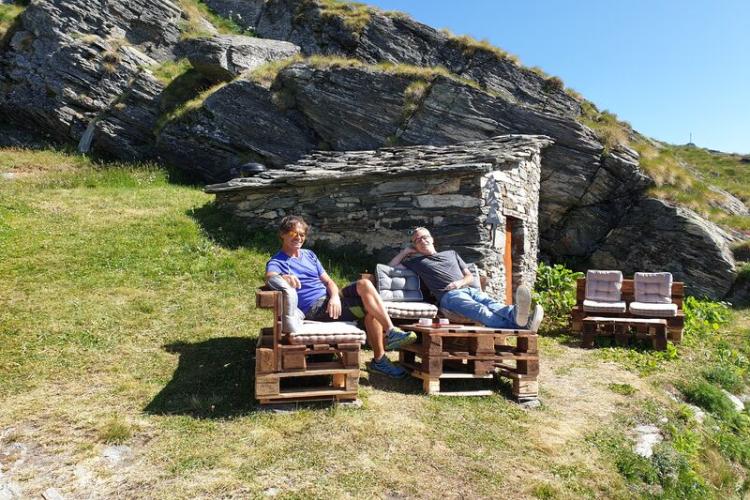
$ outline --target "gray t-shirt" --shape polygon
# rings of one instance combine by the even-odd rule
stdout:
[[[403,265],[417,274],[425,283],[427,287],[439,302],[446,291],[447,285],[464,277],[463,271],[467,269],[467,265],[455,251],[451,250],[446,250],[429,256],[423,255],[417,255],[404,261]]]

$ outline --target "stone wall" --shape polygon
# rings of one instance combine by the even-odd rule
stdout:
[[[408,229],[418,225],[431,228],[438,250],[451,248],[459,252],[467,262],[476,262],[487,277],[489,290],[500,297],[504,295],[505,272],[503,264],[506,218],[513,217],[514,237],[523,239],[514,243],[514,287],[521,283],[533,284],[538,246],[538,214],[541,149],[552,143],[547,137],[513,135],[449,146],[424,146],[385,148],[374,151],[339,152],[316,152],[281,170],[271,170],[254,177],[234,179],[225,183],[207,186],[206,191],[215,194],[220,207],[247,221],[248,228],[276,229],[282,216],[293,214],[302,215],[311,225],[310,243],[322,241],[338,248],[358,249],[371,254],[380,262],[387,262],[408,240]]]

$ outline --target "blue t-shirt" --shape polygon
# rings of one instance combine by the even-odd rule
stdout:
[[[300,258],[292,257],[281,251],[271,257],[266,266],[266,272],[275,272],[284,275],[288,274],[296,276],[300,280],[301,287],[297,289],[298,301],[298,307],[306,314],[314,303],[327,294],[327,289],[319,277],[326,272],[312,250],[300,249]]]

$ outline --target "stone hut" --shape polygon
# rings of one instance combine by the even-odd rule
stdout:
[[[224,183],[206,186],[206,192],[215,194],[218,207],[245,220],[249,228],[276,229],[282,216],[294,214],[303,216],[311,225],[311,242],[324,242],[338,248],[355,248],[371,254],[381,262],[386,262],[407,243],[408,230],[415,226],[427,226],[434,235],[437,249],[452,248],[459,252],[467,262],[476,262],[482,274],[488,278],[488,292],[509,299],[511,291],[521,283],[533,285],[537,259],[538,231],[538,212],[541,150],[553,141],[546,136],[506,135],[490,139],[447,146],[386,147],[375,151],[316,151],[282,170],[269,170],[253,177],[237,178]],[[513,271],[506,274],[506,265]]]

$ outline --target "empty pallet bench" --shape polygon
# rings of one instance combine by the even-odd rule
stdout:
[[[336,401],[356,401],[358,388],[360,348],[365,339],[365,332],[347,323],[336,322],[324,323],[306,321],[301,329],[295,333],[284,332],[282,319],[284,304],[282,292],[263,289],[256,292],[256,307],[273,309],[273,327],[262,328],[256,345],[255,376],[255,397],[262,404],[331,400]]]
[[[539,356],[537,346],[537,334],[527,330],[494,329],[475,325],[446,325],[426,326],[411,324],[403,327],[418,334],[419,340],[414,344],[400,348],[400,364],[415,377],[422,380],[424,392],[433,395],[479,396],[494,394],[492,390],[443,391],[440,382],[449,379],[491,379],[499,375],[511,379],[513,396],[520,402],[538,399]]]

